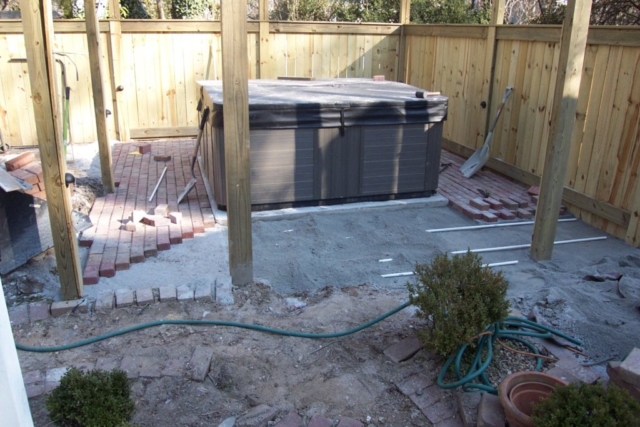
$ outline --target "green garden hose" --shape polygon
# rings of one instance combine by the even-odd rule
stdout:
[[[160,320],[141,324],[118,330],[105,334],[68,344],[56,346],[42,347],[27,346],[22,344],[16,343],[16,348],[23,351],[43,353],[68,350],[91,344],[111,338],[152,327],[164,325],[216,326],[228,326],[264,332],[279,335],[302,338],[317,339],[336,338],[346,336],[363,330],[391,316],[409,306],[411,302],[407,302],[388,312],[354,328],[341,332],[320,334],[282,330],[254,324],[248,324],[230,321],[212,320]]]
[[[437,380],[438,387],[445,389],[453,389],[461,386],[464,391],[484,391],[493,394],[497,394],[497,390],[490,382],[485,373],[492,360],[494,342],[498,339],[504,339],[518,342],[529,348],[533,354],[539,355],[538,349],[530,342],[518,337],[525,336],[544,338],[550,338],[555,335],[565,339],[577,345],[582,345],[581,341],[553,329],[519,317],[509,316],[502,321],[492,324],[486,329],[489,333],[479,337],[473,359],[467,372],[463,375],[461,371],[462,358],[470,344],[466,343],[460,346],[456,354],[450,357],[441,370]],[[447,384],[443,379],[452,367],[456,380]],[[537,357],[535,371],[542,370],[543,361],[542,357]]]
[[[487,328],[488,333],[479,337],[476,347],[476,352],[470,367],[463,376],[461,369],[463,355],[469,347],[469,343],[460,346],[458,352],[447,360],[437,379],[438,387],[445,389],[453,389],[461,386],[464,391],[485,391],[497,395],[497,390],[491,384],[484,372],[492,361],[494,341],[500,338],[519,342],[529,348],[535,354],[539,354],[537,348],[530,342],[518,337],[527,336],[543,338],[549,338],[556,335],[578,345],[582,345],[581,341],[555,330],[522,318],[510,316],[502,321],[491,325]],[[356,327],[345,331],[332,333],[313,333],[290,331],[272,328],[260,325],[218,320],[160,320],[141,324],[118,330],[109,333],[63,345],[46,347],[35,347],[16,343],[16,349],[24,351],[42,353],[64,351],[84,346],[129,333],[161,325],[218,326],[228,326],[285,336],[312,339],[338,338],[359,332],[393,315],[409,306],[410,302],[405,303],[367,322]],[[449,383],[444,383],[444,377],[452,367],[456,380]],[[535,370],[542,370],[542,358],[538,356]]]

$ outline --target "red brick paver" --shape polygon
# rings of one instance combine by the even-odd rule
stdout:
[[[118,185],[114,193],[96,199],[89,215],[94,226],[84,232],[80,238],[80,246],[90,247],[90,256],[83,275],[85,284],[97,284],[100,277],[113,277],[118,271],[128,269],[131,263],[143,262],[145,258],[157,256],[158,250],[169,250],[172,244],[181,244],[182,240],[204,232],[206,226],[214,226],[210,221],[205,222],[203,218],[209,218],[212,210],[197,162],[195,172],[198,182],[181,204],[177,205],[177,198],[191,178],[191,158],[195,140],[180,140],[156,141],[148,144],[122,143],[113,146],[113,158],[114,180]],[[159,205],[163,212],[179,212],[181,219],[174,224],[169,218],[151,216]],[[141,211],[156,220],[150,224],[134,221],[131,214],[135,211]],[[166,165],[167,171],[152,202],[148,201]],[[151,149],[143,148],[144,154],[140,154],[139,148],[147,144]],[[169,160],[162,162],[155,161],[159,157]]]

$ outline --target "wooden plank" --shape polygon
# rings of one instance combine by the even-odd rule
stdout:
[[[332,55],[331,48],[332,40],[333,36],[324,34],[322,37],[321,64],[321,70],[320,74],[315,77],[320,78],[329,78],[334,76],[331,68],[332,64]]]
[[[95,13],[86,13],[86,23],[87,41],[89,53],[92,88],[99,153],[102,182],[104,190],[107,194],[114,191],[114,184],[112,172],[112,160],[108,134],[105,101],[106,99],[102,85],[104,72],[100,52],[100,44],[98,28],[98,22]],[[85,10],[90,11],[95,11],[95,0],[85,0]]]
[[[621,46],[640,47],[640,29],[636,26],[619,27],[599,26],[590,26],[587,42],[589,44],[600,44],[612,46]]]
[[[52,54],[53,38],[51,12],[51,2],[44,0],[21,0],[22,19],[26,49],[36,125],[45,184],[50,222],[56,257],[56,261],[63,299],[68,300],[75,299],[83,295],[83,288],[80,259],[73,223],[70,193],[62,183],[66,172],[66,163],[57,116],[58,110],[53,89],[55,85],[54,62]]]
[[[262,79],[272,78],[276,76],[270,75],[268,71],[270,67],[269,64],[269,43],[270,39],[269,28],[269,22],[265,22],[261,20],[260,24],[259,43],[259,77]],[[266,2],[263,0],[260,3],[260,13],[262,17],[264,7]],[[268,12],[267,15],[268,18]]]
[[[562,200],[579,208],[599,216],[607,220],[627,228],[630,221],[630,212],[610,204],[596,199],[565,186],[562,193]],[[487,163],[487,167],[508,177],[524,184],[532,186],[540,186],[540,177],[510,164],[502,160],[491,157]],[[452,141],[443,138],[442,144],[443,148],[454,153],[464,157],[468,157],[474,153],[474,150]]]
[[[147,128],[134,128],[130,130],[132,139],[147,139],[170,138],[178,138],[193,137],[197,135],[198,128],[193,126],[173,126],[169,127]]]
[[[248,102],[247,50],[246,35],[246,1],[223,1],[221,5],[222,32],[223,76],[224,130],[226,185],[228,220],[229,266],[233,285],[239,286],[253,282],[253,274],[250,173],[250,148]]]
[[[542,172],[538,168],[539,155],[545,151],[545,146],[544,141],[548,141],[548,137],[543,139],[545,127],[545,123],[549,123],[550,118],[547,117],[547,109],[553,102],[553,90],[550,95],[551,72],[553,65],[553,49],[548,48],[554,44],[546,43],[536,43],[536,65],[539,73],[537,84],[533,84],[535,96],[536,100],[532,102],[532,109],[530,114],[534,117],[532,133],[530,134],[531,142],[531,149],[528,156],[528,171],[539,174]]]
[[[476,38],[487,39],[488,28],[486,26],[474,25],[462,25],[458,24],[440,25],[423,25],[409,24],[402,27],[406,35],[419,36],[447,37],[450,38]]]
[[[544,260],[551,259],[564,184],[580,85],[592,0],[568,0],[561,41],[560,54],[549,135],[548,147],[546,152],[544,169],[542,175],[531,246],[531,256],[536,260]]]
[[[562,28],[558,26],[512,26],[510,25],[497,28],[496,34],[496,38],[500,40],[512,40],[538,42],[547,42],[556,43],[560,42]]]
[[[122,29],[123,33],[207,33],[220,31],[220,23],[213,21],[179,20],[127,20],[122,21]],[[252,32],[259,32],[259,24],[255,23],[248,27],[248,30]]]
[[[339,23],[317,22],[270,22],[270,31],[277,33],[288,34],[304,33],[337,34],[385,34],[387,35],[400,33],[401,26],[396,24],[362,23]]]
[[[114,118],[116,125],[116,136],[119,141],[129,141],[128,114],[126,111],[126,103],[125,98],[127,94],[123,85],[122,64],[122,41],[121,26],[119,21],[109,21],[109,30],[108,53],[110,59],[109,63],[111,80],[110,78]]]

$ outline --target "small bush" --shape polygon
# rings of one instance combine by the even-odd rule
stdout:
[[[509,303],[505,298],[508,284],[502,273],[488,268],[483,268],[480,257],[468,251],[466,254],[449,258],[447,254],[437,256],[430,265],[424,264],[416,264],[416,271],[418,283],[414,285],[409,282],[410,302],[418,308],[418,317],[427,320],[427,329],[418,332],[426,347],[445,357],[454,352],[461,344],[469,342],[490,324],[501,320],[508,315]]]
[[[559,387],[546,399],[534,405],[532,419],[536,427],[636,427],[640,426],[640,405],[631,397],[627,391],[611,383],[606,389],[599,383],[590,385],[582,383]]]
[[[130,397],[130,384],[125,372],[118,370],[110,372],[95,370],[85,373],[75,368],[71,368],[62,378],[59,387],[53,390],[46,403],[47,408],[50,412],[50,416],[58,425],[66,427],[121,427],[128,426],[128,421],[134,409],[134,403]]]

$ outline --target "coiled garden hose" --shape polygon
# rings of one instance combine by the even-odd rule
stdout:
[[[46,347],[27,346],[22,344],[16,343],[16,349],[24,351],[42,353],[64,351],[84,346],[115,337],[137,331],[157,326],[166,325],[212,326],[225,326],[234,327],[285,336],[302,338],[317,339],[337,338],[349,335],[363,330],[397,313],[410,305],[410,301],[405,303],[369,321],[354,328],[340,332],[320,334],[282,330],[254,324],[248,324],[230,321],[214,320],[160,320],[141,324],[118,330],[105,334],[63,345]]]
[[[505,339],[518,342],[529,348],[533,354],[539,355],[538,349],[530,342],[518,336],[525,336],[543,338],[551,338],[553,334],[577,345],[583,345],[580,340],[553,329],[520,317],[509,316],[500,322],[494,323],[487,328],[488,334],[481,334],[476,345],[475,354],[467,372],[463,375],[461,371],[462,359],[470,344],[466,343],[460,346],[456,354],[448,358],[437,378],[437,385],[444,389],[453,389],[461,386],[464,391],[484,391],[496,395],[498,390],[492,386],[485,373],[492,360],[494,342],[498,339]],[[452,366],[456,381],[446,383],[443,379]],[[543,363],[543,358],[537,356],[535,370],[541,371]]]

